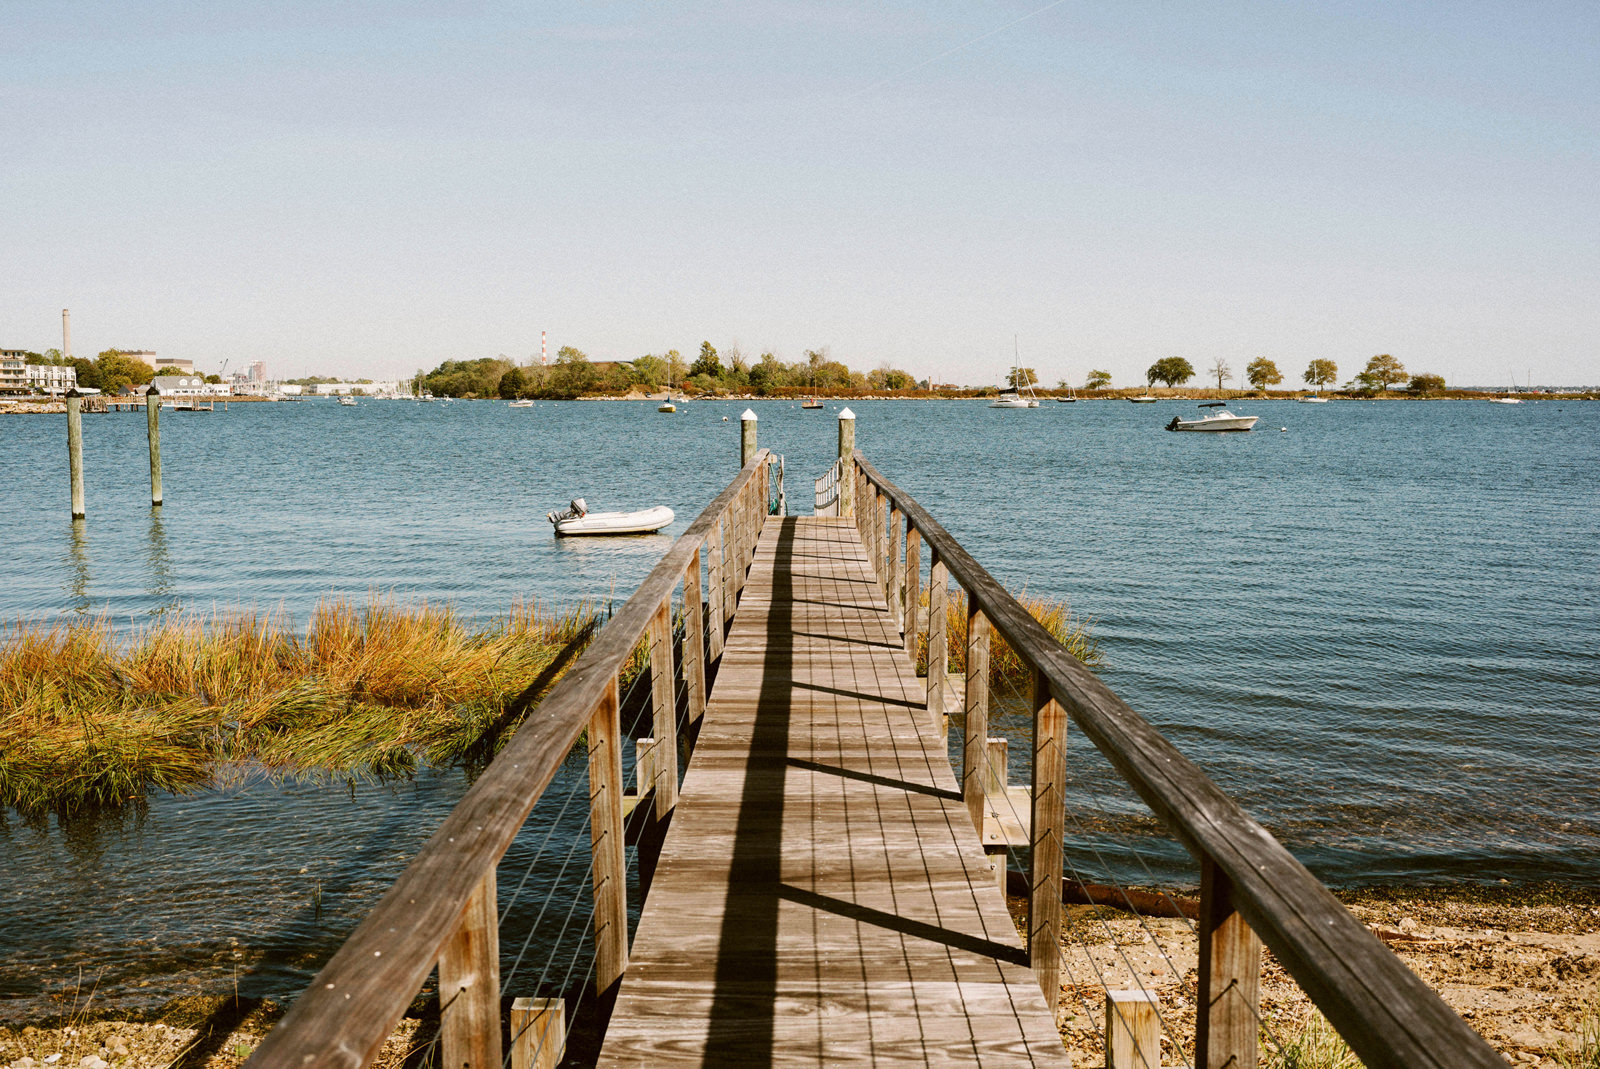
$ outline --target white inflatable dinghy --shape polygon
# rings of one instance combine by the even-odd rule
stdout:
[[[569,510],[548,513],[547,518],[553,525],[556,536],[587,536],[653,533],[673,522],[674,512],[664,505],[632,512],[613,512],[593,513],[588,511],[585,501],[581,498],[572,500]]]

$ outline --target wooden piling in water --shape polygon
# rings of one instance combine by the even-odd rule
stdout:
[[[741,468],[748,465],[757,452],[757,425],[758,417],[752,410],[747,408],[740,418],[741,432],[741,455],[740,464]]]
[[[147,413],[147,430],[150,460],[151,494],[152,507],[160,507],[163,501],[159,422],[160,404],[160,396],[156,387],[152,384],[145,396],[145,405]]]
[[[85,519],[85,508],[82,461],[81,395],[74,389],[66,394],[71,510],[72,520]]]

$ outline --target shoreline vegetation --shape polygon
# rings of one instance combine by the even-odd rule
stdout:
[[[592,604],[551,611],[535,603],[518,604],[496,619],[469,620],[451,607],[371,596],[363,605],[336,598],[319,603],[302,629],[282,615],[239,610],[203,616],[183,612],[118,635],[108,620],[45,624],[21,621],[0,630],[0,804],[27,815],[64,814],[144,803],[155,793],[191,793],[253,769],[285,777],[321,774],[382,779],[409,776],[425,768],[485,766],[585,647],[605,618]],[[1023,596],[1022,601],[1061,642],[1092,667],[1101,662],[1088,622],[1074,618],[1062,602]],[[997,639],[990,669],[996,681],[1021,672],[1021,664]],[[648,664],[648,647],[641,642],[622,678],[623,690]],[[965,610],[954,598],[949,615],[952,638],[964,634]]]
[[[1594,888],[1542,883],[1523,886],[1363,887],[1333,890],[1344,904],[1513,1065],[1553,1069],[1588,1069],[1600,1062],[1600,894]],[[0,1026],[0,1066],[27,1069],[67,1066],[102,1069],[232,1069],[245,1062],[286,1009],[273,999],[242,997],[226,981],[213,990],[152,997],[143,1009],[109,1005],[87,974],[47,996],[55,1007],[27,1022]],[[1197,949],[1185,920],[1130,913],[1107,905],[1068,904],[1062,947],[1066,963],[1060,1032],[1076,1064],[1099,1065],[1104,1028],[1102,982],[1113,987],[1143,986],[1159,997],[1164,1022],[1163,1065],[1192,1060]],[[1262,1069],[1356,1069],[1359,1064],[1269,952],[1262,967]],[[433,1041],[439,1026],[438,994],[430,987],[415,1002],[372,1064],[379,1069],[402,1069]],[[1007,900],[1018,926],[1024,925],[1026,897],[1013,893]]]

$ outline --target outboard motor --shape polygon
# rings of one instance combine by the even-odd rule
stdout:
[[[1169,431],[1177,431],[1180,423],[1180,417],[1174,416],[1169,424],[1164,428]]]
[[[571,500],[569,509],[558,513],[553,511],[547,515],[547,519],[553,524],[569,519],[580,518],[586,515],[588,510],[584,499],[578,498]]]

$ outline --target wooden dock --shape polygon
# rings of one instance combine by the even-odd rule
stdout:
[[[673,820],[656,867],[603,1048],[601,1065],[846,1064],[1067,1064],[1060,1038],[950,768],[943,731],[926,710],[925,682],[917,678],[853,523],[848,519],[772,517],[762,532]]]

